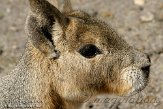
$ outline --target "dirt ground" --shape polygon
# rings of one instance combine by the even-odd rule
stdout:
[[[75,9],[82,9],[94,16],[95,16],[111,25],[116,29],[129,44],[149,54],[152,62],[149,85],[147,87],[143,92],[132,97],[126,102],[122,102],[117,100],[123,99],[113,95],[105,95],[97,97],[104,101],[98,102],[94,102],[88,101],[83,107],[83,109],[138,109],[136,108],[145,109],[163,109],[163,0],[146,0],[144,4],[139,5],[132,0],[72,0],[72,5],[73,3]],[[12,70],[18,61],[24,49],[27,37],[24,30],[25,21],[28,11],[28,5],[27,0],[0,0],[0,76],[6,75],[8,73]],[[136,102],[135,99],[141,96],[143,100],[140,102]]]

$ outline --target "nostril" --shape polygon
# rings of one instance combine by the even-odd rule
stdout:
[[[141,69],[147,77],[149,76],[150,66],[150,65],[146,66],[145,66],[141,68]]]
[[[150,65],[148,66],[142,67],[141,70],[144,71],[149,71],[150,69]]]

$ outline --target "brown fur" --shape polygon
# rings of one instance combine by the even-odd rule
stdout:
[[[66,10],[59,11],[58,9],[45,0],[29,0],[31,10],[27,19],[26,26],[26,31],[29,38],[27,44],[25,52],[19,63],[15,69],[11,74],[0,79],[0,109],[7,108],[8,103],[13,103],[13,108],[16,109],[16,103],[18,102],[27,101],[22,105],[18,104],[19,107],[27,106],[31,103],[27,102],[33,100],[33,102],[41,109],[74,109],[90,97],[98,94],[107,93],[109,94],[114,93],[120,95],[127,94],[136,91],[142,90],[147,85],[150,62],[146,55],[130,46],[117,34],[117,32],[105,23],[94,18],[82,11],[72,10],[70,1],[65,0],[64,6]],[[100,54],[95,54],[96,56],[89,58],[82,56],[79,52],[80,48],[88,44],[93,44],[100,50]],[[33,104],[32,109],[38,108]]]

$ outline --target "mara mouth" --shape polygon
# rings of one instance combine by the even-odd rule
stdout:
[[[129,89],[127,95],[131,95],[136,94],[140,92],[147,86],[148,82],[148,77],[144,75],[144,72],[140,69],[132,66],[127,68],[126,68],[123,70],[122,71],[123,76],[122,77],[125,84],[125,85],[130,86],[130,91]]]

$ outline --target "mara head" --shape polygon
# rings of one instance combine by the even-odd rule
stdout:
[[[105,23],[97,19],[92,17],[85,12],[78,10],[72,10],[71,4],[69,0],[64,0],[63,4],[63,8],[64,9],[60,10],[45,0],[29,0],[30,8],[30,12],[28,18],[27,17],[26,29],[29,39],[30,47],[34,49],[33,54],[39,53],[47,63],[48,71],[51,75],[51,79],[53,83],[55,89],[59,94],[62,97],[67,100],[85,99],[85,96],[98,94],[103,93],[114,93],[119,95],[128,94],[134,92],[140,91],[147,85],[149,73],[150,61],[146,55],[140,51],[130,46],[119,36],[115,30]]]

